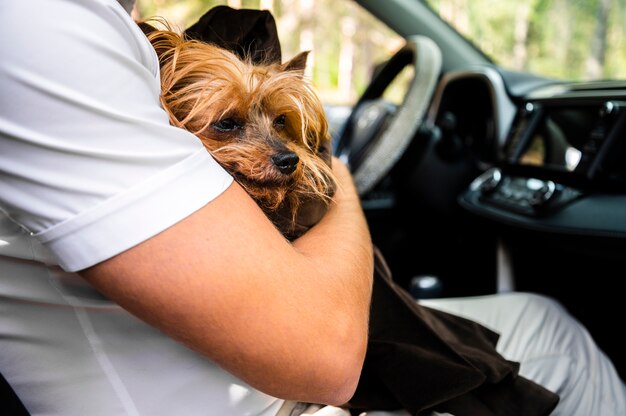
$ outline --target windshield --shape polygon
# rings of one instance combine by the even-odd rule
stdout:
[[[533,72],[537,74],[560,79],[579,80],[626,79],[626,24],[626,0],[425,0],[444,20],[477,46],[496,63],[507,69]]]

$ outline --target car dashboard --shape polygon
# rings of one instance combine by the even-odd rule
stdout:
[[[626,238],[626,210],[620,209],[626,202],[626,84],[623,89],[609,89],[576,86],[541,89],[523,97],[517,104],[518,108],[500,148],[494,165],[473,181],[460,201],[462,206],[474,213],[515,226],[547,232],[616,238]]]
[[[491,66],[454,72],[444,76],[434,97],[427,121],[439,132],[438,140],[447,151],[439,152],[440,158],[449,157],[448,165],[453,166],[454,152],[462,152],[472,160],[474,174],[467,175],[455,201],[474,235],[460,234],[455,236],[472,255],[461,258],[469,268],[458,267],[455,272],[479,276],[492,270],[491,266],[475,268],[475,264],[492,265],[498,282],[497,290],[516,290],[540,293],[557,299],[588,328],[596,341],[614,362],[622,376],[626,377],[625,343],[614,338],[611,322],[624,316],[622,294],[626,288],[623,271],[626,267],[626,100],[626,82],[566,83],[540,79],[509,76]],[[492,242],[495,249],[487,256],[475,246],[487,247]]]

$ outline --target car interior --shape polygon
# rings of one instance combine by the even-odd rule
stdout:
[[[404,39],[404,44],[386,61],[377,67],[366,87],[349,111],[333,113],[335,155],[348,164],[357,184],[375,245],[382,251],[396,281],[418,298],[473,296],[505,291],[528,291],[553,297],[585,325],[602,350],[611,358],[621,376],[626,378],[626,342],[613,331],[612,324],[625,315],[621,299],[626,288],[626,138],[626,81],[569,81],[501,67],[439,17],[424,0],[354,0],[362,7]],[[384,94],[401,79],[405,80],[402,101],[393,104]],[[2,400],[10,402],[10,387],[4,386]]]
[[[618,81],[565,81],[539,76],[529,72],[507,70],[492,62],[448,26],[423,2],[361,0],[357,1],[407,39],[407,45],[425,38],[435,43],[441,55],[440,63],[425,47],[405,47],[373,79],[338,138],[339,154],[349,161],[358,185],[361,176],[373,175],[360,190],[375,243],[383,252],[397,281],[418,296],[469,296],[512,290],[540,293],[557,299],[586,326],[598,344],[612,360],[623,378],[626,373],[623,342],[615,338],[610,322],[624,315],[620,300],[625,284],[623,278],[626,218],[623,207],[626,202],[625,100],[626,83]],[[404,64],[416,66],[415,77],[423,80],[438,70],[433,88],[421,91],[427,95],[412,95],[410,87],[402,104],[393,110],[377,111],[383,119],[372,123],[374,131],[359,131],[360,116],[370,120],[363,108],[380,106],[380,93]],[[366,171],[368,166],[388,163],[389,156],[376,150],[392,128],[412,136],[388,169]],[[424,291],[418,287],[421,277],[436,278],[437,284]],[[397,127],[409,106],[413,125]],[[426,101],[426,112],[419,112],[417,101]]]

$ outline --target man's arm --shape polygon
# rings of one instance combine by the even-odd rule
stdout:
[[[154,237],[110,259],[81,272],[90,283],[132,313],[209,358],[258,389],[276,397],[311,402],[339,405],[349,400],[356,388],[365,354],[373,269],[372,246],[366,222],[349,171],[336,159],[334,165],[340,183],[335,202],[323,220],[292,245],[283,238],[243,189],[235,183],[220,196],[195,213]]]

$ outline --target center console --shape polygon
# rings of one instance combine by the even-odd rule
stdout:
[[[622,375],[626,374],[626,362],[623,357],[624,344],[615,341],[613,332],[606,330],[606,316],[623,316],[621,298],[626,282],[623,278],[626,247],[626,84],[599,83],[592,86],[564,86],[528,95],[516,102],[517,110],[510,123],[510,128],[498,144],[498,155],[464,191],[457,202],[470,214],[469,219],[478,223],[480,232],[494,237],[499,245],[496,257],[486,259],[496,264],[499,289],[541,293],[557,299],[593,333],[594,338],[616,365]]]
[[[570,233],[626,236],[626,209],[615,209],[626,202],[626,98],[619,95],[595,94],[587,91],[562,94],[558,96],[530,98],[522,103],[507,137],[501,160],[473,181],[461,200],[461,205],[475,213],[522,227]]]

